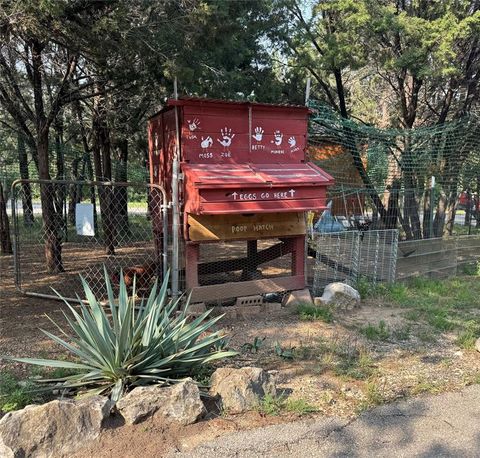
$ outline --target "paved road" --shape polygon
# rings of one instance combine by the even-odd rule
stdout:
[[[206,443],[189,453],[176,453],[171,457],[180,458],[221,458],[234,457],[241,458],[272,457],[414,457],[480,457],[480,384],[466,388],[460,392],[418,398],[377,408],[367,412],[351,422],[332,418],[305,421],[273,426],[231,434]]]

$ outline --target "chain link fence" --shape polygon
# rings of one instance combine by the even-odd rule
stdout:
[[[355,287],[360,279],[374,286],[378,283],[391,283],[395,281],[398,244],[398,230],[370,230],[368,231],[349,231],[329,233],[315,233],[309,243],[309,253],[314,257],[312,290],[315,296],[320,295],[327,284],[334,282],[345,282]]]
[[[167,266],[167,240],[166,236],[167,220],[164,189],[158,186],[144,184],[71,181],[19,180],[12,185],[10,208],[13,223],[14,243],[15,278],[17,289],[23,293],[45,297],[55,296],[54,290],[65,297],[75,298],[77,294],[82,296],[82,287],[79,274],[87,281],[97,297],[105,297],[104,268],[115,288],[119,284],[121,268],[128,287],[132,288],[133,276],[137,276],[137,291],[140,296],[149,290],[157,277],[162,277]]]

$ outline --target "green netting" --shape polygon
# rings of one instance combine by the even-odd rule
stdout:
[[[382,129],[343,118],[326,106],[313,101],[309,104],[313,112],[310,120],[309,137],[311,159],[335,177],[336,183],[329,193],[336,201],[335,212],[349,218],[354,218],[359,214],[381,227],[389,228],[400,227],[405,238],[421,238],[466,232],[461,226],[468,226],[468,232],[479,225],[480,163],[480,119],[472,114],[446,123],[411,129]],[[430,191],[433,176],[435,187]]]

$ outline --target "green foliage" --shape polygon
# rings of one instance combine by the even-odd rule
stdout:
[[[360,331],[367,339],[375,341],[384,341],[389,339],[391,335],[391,332],[389,328],[382,319],[377,325],[371,324],[370,323],[366,326],[360,329]]]
[[[299,416],[302,416],[310,413],[314,413],[318,411],[318,408],[310,404],[305,400],[301,398],[287,398],[285,405],[285,410],[290,413],[293,413]]]
[[[262,398],[257,406],[257,410],[261,413],[265,415],[276,416],[280,414],[283,408],[285,400],[284,396],[273,396],[268,394]]]
[[[259,338],[261,337],[256,336],[253,341],[252,343],[246,343],[241,346],[241,349],[246,352],[254,353],[258,353],[259,349],[263,346],[266,339],[266,337]]]
[[[295,357],[295,347],[284,348],[280,346],[279,342],[275,340],[274,345],[274,350],[275,354],[283,359],[290,360],[294,359]]]
[[[21,384],[17,377],[8,372],[5,371],[0,373],[0,413],[6,413],[11,411],[20,409],[39,400],[39,395],[34,391],[35,386],[33,382],[29,381],[25,383]]]
[[[465,325],[464,329],[459,334],[456,341],[457,345],[465,349],[473,349],[475,345],[476,340],[480,337],[480,322],[477,320],[469,320]]]
[[[399,284],[389,288],[385,297],[391,303],[406,308],[405,318],[416,323],[423,322],[427,324],[437,332],[447,332],[459,327],[463,329],[468,329],[468,323],[475,318],[475,311],[480,305],[480,284],[474,275],[447,279],[432,279],[419,277],[405,283]],[[421,332],[425,334],[427,343],[431,341],[433,337],[427,329]]]
[[[477,263],[472,263],[466,264],[462,266],[462,270],[465,275],[474,276],[480,276],[480,262],[475,262]]]
[[[277,416],[283,412],[292,413],[299,416],[304,416],[304,415],[317,412],[318,408],[310,404],[305,400],[301,398],[286,398],[284,395],[276,396],[267,395],[258,403],[257,410],[264,415]]]
[[[306,304],[302,304],[298,306],[297,311],[301,320],[308,321],[314,321],[318,320],[323,321],[329,323],[333,321],[333,314],[330,308],[326,307],[318,307]]]
[[[359,411],[361,411],[383,404],[385,401],[384,395],[383,395],[381,390],[377,383],[373,379],[372,381],[367,382],[365,388],[365,399],[360,403],[359,407]]]
[[[27,358],[9,358],[17,361],[36,365],[76,370],[75,374],[52,379],[43,379],[44,383],[74,390],[79,393],[111,395],[112,400],[117,401],[125,391],[140,385],[159,383],[172,383],[182,378],[193,375],[203,366],[212,361],[235,355],[232,351],[216,350],[213,346],[224,338],[219,331],[212,332],[212,328],[221,317],[208,318],[209,310],[190,323],[187,314],[188,304],[179,312],[181,299],[167,301],[168,277],[159,289],[155,283],[147,300],[142,299],[140,304],[135,304],[135,285],[129,298],[122,274],[118,301],[114,296],[109,277],[105,270],[105,280],[110,318],[95,297],[87,283],[82,279],[87,304],[80,303],[80,311],[65,301],[71,315],[63,314],[73,334],[72,338],[61,327],[54,323],[60,332],[61,338],[43,329],[45,335],[66,349],[75,360],[68,361]]]

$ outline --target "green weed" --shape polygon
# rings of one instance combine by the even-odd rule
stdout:
[[[2,372],[0,375],[0,412],[4,412],[4,413],[16,410],[21,409],[27,405],[37,402],[41,399],[40,395],[35,390],[36,386],[32,381],[28,381],[22,384],[20,382],[15,376],[8,372]]]
[[[374,381],[368,381],[365,386],[365,398],[360,404],[358,408],[360,412],[365,410],[382,404],[385,402],[385,398],[378,384]]]
[[[461,268],[461,270],[464,275],[473,276],[480,276],[480,262],[478,262],[474,263],[464,264]]]
[[[381,320],[378,325],[370,324],[370,323],[366,326],[360,329],[360,331],[367,339],[375,341],[384,341],[390,338],[391,334],[391,331],[383,320]]]
[[[262,398],[257,406],[257,410],[264,415],[277,416],[280,414],[283,409],[285,401],[284,396],[273,396],[268,394]]]
[[[281,347],[277,340],[276,342],[275,340],[274,346],[274,350],[275,354],[283,359],[291,360],[295,358],[295,347],[291,347],[285,348]]]
[[[462,348],[467,349],[473,349],[476,341],[479,336],[480,338],[480,322],[473,320],[469,320],[465,325],[464,330],[460,332],[456,340],[456,344]]]
[[[323,321],[329,323],[333,321],[333,315],[331,309],[327,307],[317,307],[310,305],[304,304],[298,305],[297,312],[300,319],[306,321],[314,321],[318,320]]]
[[[288,412],[293,413],[299,416],[302,416],[310,413],[314,413],[318,411],[318,408],[310,404],[302,398],[294,399],[288,398],[285,404],[285,410]]]
[[[292,413],[301,416],[311,413],[314,413],[318,411],[316,407],[310,404],[302,398],[293,399],[287,398],[283,395],[278,396],[266,395],[259,403],[256,410],[264,415],[277,416],[284,412]]]
[[[252,353],[258,353],[259,349],[263,346],[264,342],[266,339],[266,337],[261,338],[257,337],[255,337],[252,343],[246,343],[241,346],[242,351]]]

